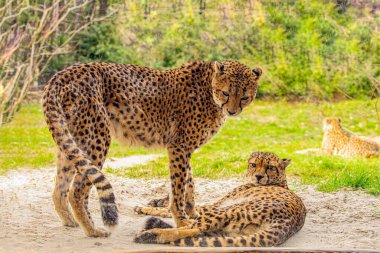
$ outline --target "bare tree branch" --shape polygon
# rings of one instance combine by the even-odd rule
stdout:
[[[69,53],[69,45],[76,35],[94,23],[108,18],[113,15],[115,11],[99,16],[95,16],[95,8],[96,2],[92,0],[47,0],[38,2],[30,3],[30,1],[10,0],[5,3],[0,4],[0,114],[0,125],[9,121],[21,102],[30,86],[38,79],[40,75],[49,65],[49,63],[54,56]]]

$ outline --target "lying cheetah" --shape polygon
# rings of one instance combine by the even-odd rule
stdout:
[[[341,119],[332,117],[328,117],[323,120],[323,129],[324,133],[321,150],[322,154],[336,155],[345,157],[349,157],[358,156],[367,158],[372,157],[378,156],[380,147],[376,142],[366,139],[362,137],[356,136],[344,130],[341,125]]]
[[[251,69],[236,61],[214,62],[199,61],[185,64],[179,68],[161,71],[138,66],[107,63],[88,63],[71,66],[55,74],[45,88],[42,101],[45,118],[53,138],[59,148],[58,154],[57,173],[53,198],[55,208],[64,225],[71,226],[80,226],[88,236],[109,236],[109,232],[95,227],[87,207],[89,192],[92,186],[96,187],[100,202],[103,221],[107,225],[117,224],[118,216],[114,193],[110,183],[101,170],[111,142],[111,135],[129,144],[164,147],[168,150],[170,165],[171,191],[171,209],[176,224],[180,227],[189,224],[188,218],[196,217],[193,192],[194,188],[190,159],[193,152],[215,135],[224,122],[227,115],[232,116],[237,115],[254,100],[258,87],[258,81],[262,72],[260,68]],[[70,203],[74,217],[70,212],[68,202]]]
[[[175,228],[156,218],[150,218],[147,222],[144,231],[135,238],[136,243],[169,243],[179,246],[217,247],[232,246],[238,247],[247,246],[275,246],[283,243],[303,227],[306,214],[306,209],[301,199],[288,189],[285,170],[291,159],[281,159],[272,153],[260,152],[253,152],[248,160],[247,184],[237,187],[213,205],[197,207],[199,214],[194,223],[185,227]],[[140,214],[156,215],[166,217],[171,216],[166,208],[148,207],[141,208],[137,207],[135,211]]]

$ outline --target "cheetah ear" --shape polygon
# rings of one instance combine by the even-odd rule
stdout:
[[[222,74],[224,70],[224,65],[222,63],[215,61],[214,64],[214,70],[216,74]]]
[[[252,72],[256,75],[256,79],[260,79],[259,78],[262,74],[262,69],[259,67],[252,69]]]
[[[341,119],[339,118],[337,118],[338,122],[341,123]]]
[[[284,158],[283,160],[282,158],[282,164],[284,165],[284,169],[285,168],[289,165],[292,160],[288,158]]]

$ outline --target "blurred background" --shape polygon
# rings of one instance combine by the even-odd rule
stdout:
[[[48,79],[57,71],[75,62],[102,61],[137,64],[158,68],[172,68],[192,60],[205,60],[209,61],[231,59],[238,60],[250,66],[261,66],[265,73],[261,82],[259,97],[313,100],[338,100],[350,98],[373,98],[378,96],[380,89],[380,2],[375,0],[189,0],[29,0],[1,0],[0,5],[0,124],[10,120],[18,105],[30,91],[40,91]]]

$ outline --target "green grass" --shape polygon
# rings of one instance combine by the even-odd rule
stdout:
[[[225,178],[242,176],[246,168],[246,159],[251,152],[257,150],[274,152],[281,157],[287,157],[293,160],[288,170],[288,174],[300,177],[303,183],[317,185],[319,190],[326,191],[335,191],[343,187],[362,189],[371,194],[380,194],[380,158],[370,159],[362,159],[358,158],[346,159],[339,157],[295,154],[296,150],[319,147],[322,139],[321,121],[324,116],[334,116],[341,117],[346,128],[361,135],[377,135],[380,131],[380,120],[377,113],[376,101],[361,101],[355,100],[336,103],[288,103],[280,101],[256,101],[239,116],[228,119],[225,125],[221,130],[209,143],[198,150],[192,157],[192,168],[196,177]],[[55,150],[53,143],[44,123],[39,105],[24,105],[12,123],[0,128],[0,174],[15,168],[25,167],[36,168],[43,166],[53,165]],[[127,177],[154,178],[168,176],[168,160],[164,151],[150,150],[139,148],[124,147],[113,142],[110,151],[110,156],[118,157],[132,154],[163,153],[163,157],[149,164],[123,170],[115,170],[107,169],[107,172]]]
[[[42,107],[38,104],[30,104],[26,105],[23,105],[20,110],[15,116],[12,122],[0,128],[0,175],[3,174],[12,169],[25,168],[38,168],[48,166],[54,166],[55,162],[55,158],[57,150],[46,125],[42,112]],[[163,151],[151,150],[137,147],[137,148],[126,147],[121,145],[114,141],[111,145],[109,157],[120,157],[128,155],[158,153]]]

